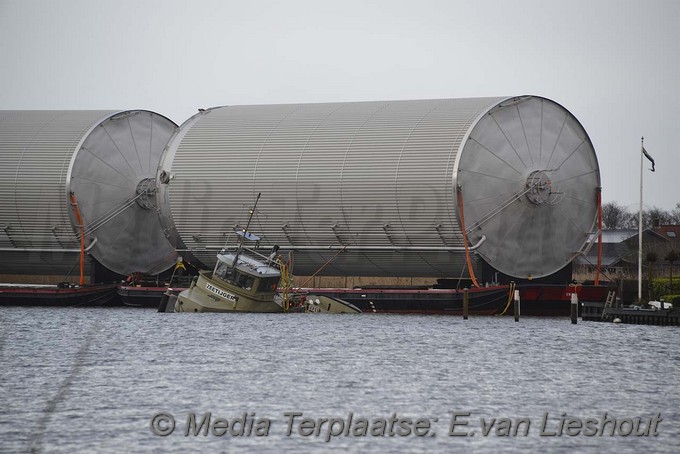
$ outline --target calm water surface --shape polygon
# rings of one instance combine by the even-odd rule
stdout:
[[[512,318],[474,317],[467,321],[451,316],[256,314],[159,314],[153,310],[129,308],[0,308],[0,451],[5,452],[303,452],[445,452],[449,451],[508,452],[522,450],[561,452],[680,452],[680,328],[579,322],[575,327],[565,318],[525,318],[516,324]],[[585,435],[540,435],[546,412],[545,433],[557,433],[562,416],[603,423],[604,413],[618,420],[624,433],[639,416],[642,432],[657,413],[663,419],[656,427],[657,436]],[[299,422],[301,418],[339,418],[332,429],[350,428],[350,435],[340,435],[326,442],[328,423],[319,424],[319,435],[301,435]],[[175,431],[166,437],[153,434],[152,418],[161,412],[175,419]],[[254,425],[250,436],[219,435],[223,424],[231,425],[244,416]],[[457,419],[469,423],[454,430],[472,434],[463,438],[448,435],[454,412],[471,414]],[[516,436],[501,436],[507,429],[500,418],[525,419]],[[208,435],[191,433],[191,414],[195,414],[197,430],[207,412],[211,413]],[[393,413],[404,422],[402,431],[390,437],[389,419]],[[414,435],[415,420],[431,424],[423,437]],[[370,436],[371,427],[381,433],[380,417],[389,420],[384,436]],[[269,420],[268,436],[255,436],[258,419],[262,432]],[[361,417],[369,422],[369,435],[362,437]],[[289,412],[299,412],[287,436]],[[495,417],[496,423],[485,437],[482,430]],[[170,424],[159,418],[160,431]]]

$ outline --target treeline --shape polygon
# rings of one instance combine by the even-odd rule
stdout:
[[[604,229],[637,229],[639,216],[638,211],[632,211],[616,202],[609,202],[602,205],[602,217]],[[643,209],[642,218],[643,228],[649,228],[660,225],[680,225],[680,203],[677,203],[674,209],[668,211],[655,207],[648,209]]]

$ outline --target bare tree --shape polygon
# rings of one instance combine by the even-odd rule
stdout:
[[[604,229],[637,229],[639,221],[639,211],[631,211],[613,200],[602,205],[602,220]],[[677,203],[674,209],[670,210],[665,210],[655,206],[651,208],[643,210],[642,217],[643,229],[651,228],[661,225],[680,225],[680,203]]]
[[[657,207],[653,207],[647,211],[649,225],[643,224],[646,227],[652,227],[662,225],[667,225],[672,223],[672,216],[669,212],[664,210]],[[643,211],[643,222],[644,220],[644,213]]]
[[[639,225],[639,212],[637,211],[633,213],[628,212],[624,223],[624,228],[633,229],[637,229]],[[643,210],[642,215],[642,221],[643,229],[651,225],[651,224],[648,212],[649,211]]]
[[[676,225],[680,224],[680,203],[676,203],[676,204],[675,208],[671,210],[670,214],[671,218],[671,223],[672,223]]]
[[[602,205],[602,214],[603,228],[608,229],[618,229],[625,228],[628,221],[631,215],[626,208],[620,205],[616,202],[609,202]]]
[[[653,207],[649,209],[643,210],[642,217],[642,221],[643,229],[652,228],[656,226],[672,224],[674,219],[672,213],[657,207]],[[638,212],[632,213],[625,211],[625,214],[623,215],[622,228],[637,229],[639,224],[639,216]],[[603,215],[603,223],[604,221],[604,213]]]

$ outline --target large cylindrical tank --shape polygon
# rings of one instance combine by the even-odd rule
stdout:
[[[243,228],[257,193],[262,193],[250,231],[261,236],[263,249],[278,243],[283,250],[294,250],[296,274],[311,274],[328,262],[321,275],[420,276],[467,276],[462,221],[473,262],[479,256],[500,272],[523,278],[546,276],[564,267],[584,248],[595,224],[600,173],[593,146],[580,122],[561,105],[539,96],[373,102],[219,107],[202,111],[185,122],[169,143],[160,163],[158,196],[162,223],[171,241],[186,255],[191,254],[206,266],[212,266],[217,249],[236,244],[235,230]]]
[[[161,153],[178,125],[165,117],[150,111],[132,110],[124,111],[0,111],[0,254],[0,274],[78,274],[80,231],[70,193],[74,195],[84,222],[86,248],[88,252],[107,268],[121,274],[163,271],[176,262],[176,253],[162,231],[154,203],[155,177]]]

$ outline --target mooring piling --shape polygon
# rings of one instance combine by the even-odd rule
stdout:
[[[468,288],[464,288],[463,291],[463,319],[466,320],[468,319],[469,303],[469,292]]]

